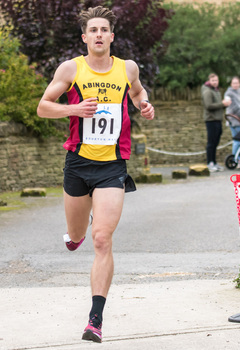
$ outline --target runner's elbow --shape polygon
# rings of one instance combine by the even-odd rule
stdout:
[[[41,100],[37,108],[37,114],[40,118],[44,118],[45,117],[44,114],[42,106],[42,103]]]

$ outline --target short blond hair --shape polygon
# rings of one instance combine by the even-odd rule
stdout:
[[[83,33],[86,33],[86,29],[88,21],[93,18],[103,18],[109,21],[111,31],[112,33],[114,29],[114,25],[116,24],[117,19],[113,12],[107,8],[105,8],[101,6],[98,6],[93,8],[91,7],[87,9],[89,10],[82,10],[79,17],[79,22]]]

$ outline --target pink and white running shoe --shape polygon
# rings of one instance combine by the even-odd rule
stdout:
[[[84,340],[86,340],[101,343],[102,341],[102,334],[101,330],[102,324],[100,324],[98,328],[93,327],[92,325],[92,321],[90,319],[89,322],[88,326],[84,329],[84,332],[82,338]]]
[[[73,242],[68,234],[69,233],[67,233],[63,235],[63,239],[65,243],[67,248],[71,251],[73,251],[77,249],[83,242],[85,239],[85,237],[80,240],[81,241],[77,243]],[[89,227],[92,223],[93,219],[92,215],[90,215],[89,220]]]
[[[82,244],[85,239],[85,237],[80,240],[81,241],[77,243],[73,242],[67,232],[63,237],[65,243],[67,248],[71,251],[74,251],[75,250]]]

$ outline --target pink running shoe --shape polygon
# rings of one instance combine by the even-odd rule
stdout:
[[[102,342],[102,338],[101,325],[97,328],[93,327],[92,325],[92,321],[90,320],[88,325],[84,330],[84,332],[82,338],[84,340],[92,341],[95,342],[100,343]]]
[[[81,241],[77,243],[73,242],[67,232],[63,237],[64,243],[65,241],[66,246],[70,251],[74,251],[75,250],[82,244],[85,239],[85,236],[84,238],[80,240]],[[90,215],[89,220],[89,227],[92,223],[93,219],[92,215]]]
[[[77,249],[83,242],[85,240],[85,236],[84,238],[79,241],[81,242],[76,243],[71,240],[67,232],[63,237],[65,243],[67,248],[71,251],[73,251]]]

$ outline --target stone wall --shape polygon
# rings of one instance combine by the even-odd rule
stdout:
[[[45,139],[37,138],[30,135],[22,124],[0,122],[0,192],[21,190],[25,187],[48,187],[62,185],[63,179],[63,170],[66,152],[62,146],[64,142],[53,137]],[[143,135],[136,135],[132,134],[132,156],[131,160],[128,164],[129,173],[135,178],[140,174],[149,172],[147,157],[147,153],[136,155],[135,148],[137,144],[141,145],[146,143],[146,137]]]
[[[148,121],[140,117],[135,117],[141,129],[142,133],[147,136],[147,146],[157,150],[175,153],[192,153],[202,151],[202,155],[177,156],[169,154],[165,154],[149,151],[150,165],[175,164],[206,163],[206,152],[205,154],[207,136],[205,124],[203,120],[203,109],[200,98],[200,88],[193,90],[187,89],[175,93],[171,93],[164,89],[160,89],[153,94],[151,101],[155,108],[155,119],[152,121]],[[220,146],[225,144],[231,141],[231,133],[229,128],[223,123],[223,134],[220,142]],[[218,162],[223,163],[226,155],[231,153],[231,144],[230,146],[217,151]]]
[[[132,134],[132,151],[131,160],[127,162],[129,174],[134,178],[141,174],[149,174],[149,165],[164,165],[206,163],[206,130],[202,115],[203,109],[200,99],[200,89],[191,90],[187,89],[173,93],[163,89],[155,90],[151,99],[156,111],[154,121],[148,121],[138,115],[134,117],[140,127],[134,126]],[[63,170],[66,151],[62,146],[63,142],[53,137],[46,139],[36,138],[29,134],[24,125],[4,122],[0,122],[0,192],[11,190],[21,190],[25,187],[54,186],[61,185],[63,180]],[[223,145],[232,140],[230,130],[223,122],[223,134],[219,145]],[[231,153],[231,145],[217,151],[218,162],[223,163],[226,155]],[[147,147],[166,152],[167,154],[155,152],[147,149]],[[201,155],[187,155],[187,153],[203,151]],[[167,153],[184,153],[186,155],[172,155]]]
[[[0,154],[0,192],[11,190],[20,190],[25,187],[52,186],[58,185],[62,183],[62,171],[64,164],[65,151],[62,146],[62,142],[53,138],[45,140],[31,136],[23,125],[19,124],[2,122],[0,125],[0,145],[1,149]]]

